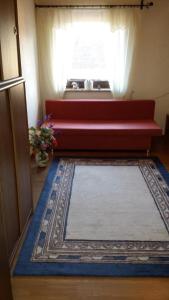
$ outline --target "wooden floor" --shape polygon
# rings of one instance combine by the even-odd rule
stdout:
[[[14,300],[64,300],[111,300],[109,299],[118,300],[169,300],[169,278],[107,278],[99,277],[101,278],[93,277],[54,277],[16,277],[12,278],[12,284],[13,288]],[[37,170],[33,165],[32,171],[34,204],[36,207],[36,203],[43,185],[47,170]],[[158,156],[169,171],[169,143],[163,140],[154,144],[152,154]],[[110,153],[105,156],[113,155]]]
[[[57,300],[111,300],[109,299],[118,300],[169,300],[169,279],[153,279],[149,278],[145,279],[139,278],[141,279],[129,278],[131,279],[124,278],[120,279],[114,278],[92,278],[84,277],[86,278],[77,277],[73,278],[73,277],[62,278],[58,277],[47,277],[43,278],[38,277],[30,278],[16,278],[12,280],[13,282],[14,299],[21,300]]]

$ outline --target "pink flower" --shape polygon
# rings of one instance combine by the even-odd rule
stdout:
[[[58,146],[58,143],[56,139],[53,139],[52,141],[52,145],[54,148]]]
[[[41,146],[41,150],[46,150],[48,147],[48,145],[46,144],[42,144]]]

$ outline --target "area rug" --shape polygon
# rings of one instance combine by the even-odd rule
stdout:
[[[157,158],[129,159],[82,159],[68,158],[53,161],[48,174],[38,205],[23,246],[13,275],[67,275],[122,276],[169,276],[169,174]]]

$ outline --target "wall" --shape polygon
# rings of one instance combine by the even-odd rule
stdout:
[[[40,105],[39,89],[38,70],[37,47],[36,36],[35,13],[34,0],[17,0],[18,10],[19,32],[20,42],[21,60],[22,74],[26,81],[26,94],[27,100],[28,120],[29,126],[35,126],[40,115],[41,108]]]
[[[133,90],[133,99],[156,99],[156,119],[159,124],[164,128],[165,127],[166,113],[169,113],[169,0],[154,0],[154,5],[151,9],[147,10],[145,9],[142,13],[142,19],[139,30],[138,35],[138,41],[135,53],[135,61],[131,78],[130,91],[131,93]]]

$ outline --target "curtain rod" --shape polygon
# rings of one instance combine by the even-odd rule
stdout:
[[[105,5],[35,5],[36,8],[65,8],[82,9],[96,9],[113,8],[117,8],[115,7],[122,8],[138,8],[142,9],[144,8],[148,8],[152,6],[153,6],[153,2],[144,3],[144,0],[141,0],[141,3],[139,4],[123,4]]]

